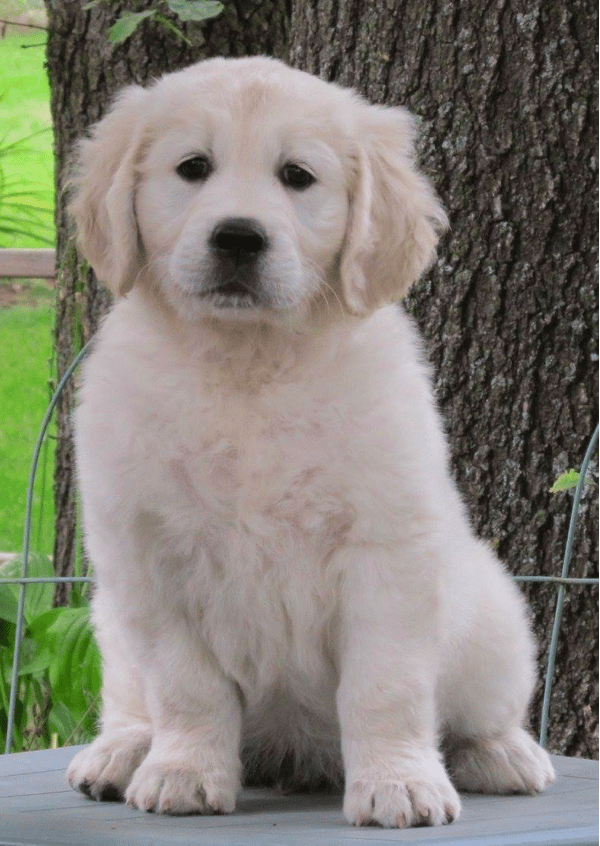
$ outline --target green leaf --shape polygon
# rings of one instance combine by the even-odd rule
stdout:
[[[9,704],[10,687],[9,683],[12,669],[12,650],[9,650],[5,647],[0,647],[0,714],[4,711],[3,717],[8,712]]]
[[[106,0],[90,0],[90,2],[86,3],[82,8],[83,11],[89,10],[93,8],[103,2],[106,2]]]
[[[52,607],[54,589],[52,583],[38,584],[27,584],[24,608],[26,622],[29,623],[41,614]],[[19,584],[0,584],[0,618],[15,623],[20,586]],[[28,577],[48,578],[54,575],[52,564],[48,557],[31,553],[29,557],[28,572]],[[22,576],[22,556],[18,556],[5,564],[0,570],[0,578],[18,578]]]
[[[156,22],[160,23],[163,27],[169,30],[182,39],[188,46],[192,46],[192,42],[187,38],[183,32],[179,29],[169,20],[161,15],[157,14],[155,18]]]
[[[572,489],[576,487],[578,483],[580,474],[575,469],[571,469],[557,478],[550,490],[551,493],[556,493]]]
[[[32,675],[36,675],[47,670],[51,662],[51,655],[49,650],[46,648],[32,656],[31,660],[22,664],[19,670],[19,676]]]
[[[156,14],[156,10],[147,10],[139,13],[126,12],[109,28],[108,33],[109,41],[114,44],[118,44],[123,42],[132,35],[136,28],[143,20]]]
[[[28,624],[28,632],[38,645],[41,650],[47,646],[52,649],[54,642],[54,635],[51,630],[52,625],[61,615],[66,609],[61,607],[57,608],[51,608],[39,615]]]
[[[52,654],[52,660],[49,667],[49,675],[53,698],[64,702],[77,720],[88,711],[90,700],[100,689],[100,657],[90,624],[88,608],[61,608],[56,610],[60,612],[52,621],[48,615],[46,619],[50,624],[46,630],[49,648]]]
[[[38,671],[47,669],[51,693],[51,708],[48,719],[49,729],[58,733],[61,743],[72,742],[73,737],[87,740],[95,733],[101,683],[101,658],[90,623],[88,607],[61,607],[48,610],[32,621],[28,629],[34,649],[28,650],[28,663],[24,665],[24,670]]]
[[[215,0],[167,0],[167,4],[171,10],[183,21],[200,21],[212,18],[217,16],[222,12],[224,7],[222,3]]]
[[[68,707],[64,703],[59,700],[54,700],[48,716],[48,720],[51,732],[57,733],[62,744],[66,743],[73,733],[76,727],[76,722]]]
[[[18,600],[13,591],[11,590],[12,586],[4,585],[0,585],[0,620],[16,625],[17,615]]]

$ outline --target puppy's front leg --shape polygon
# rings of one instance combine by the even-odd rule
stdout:
[[[168,636],[162,635],[154,650],[154,664],[146,677],[147,705],[153,728],[152,744],[148,755],[136,771],[126,793],[126,801],[137,808],[168,814],[208,814],[233,812],[240,781],[239,749],[241,726],[241,706],[233,683],[224,676],[213,657],[198,638],[191,645],[183,628],[172,627]]]
[[[438,604],[435,573],[418,572],[421,565],[428,566],[417,558],[405,569],[400,561],[385,548],[369,546],[345,554],[342,605],[340,680],[337,699],[346,782],[344,812],[349,822],[355,825],[379,824],[385,827],[404,827],[416,825],[436,825],[452,821],[460,812],[459,798],[446,773],[437,750],[434,695],[438,656],[437,632]]]

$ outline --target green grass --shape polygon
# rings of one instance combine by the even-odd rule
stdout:
[[[27,484],[30,462],[41,422],[49,400],[49,364],[52,354],[52,336],[53,312],[50,304],[44,307],[32,308],[15,307],[0,310],[0,348],[2,352],[2,365],[0,369],[0,551],[9,552],[22,550],[22,546]],[[53,510],[51,478],[53,462],[53,440],[49,438],[42,454],[35,492],[32,527],[32,549],[42,553],[51,553],[53,540]]]
[[[0,212],[0,247],[40,247],[54,244],[53,210],[54,186],[49,84],[44,66],[46,33],[36,30],[16,31],[9,27],[6,37],[0,40]],[[32,300],[42,304],[32,308],[21,305],[0,309],[0,347],[2,354],[0,369],[0,551],[16,551],[22,548],[27,483],[31,458],[41,421],[49,400],[49,363],[52,353],[52,294],[39,285]],[[53,534],[52,472],[53,440],[42,451],[42,466],[38,474],[32,526],[32,547],[38,552],[51,553]],[[15,21],[30,8],[37,8],[41,3],[22,0],[0,0],[0,17]],[[27,289],[36,287],[30,282]]]
[[[32,29],[30,34],[10,34],[0,41],[0,115],[0,247],[38,247],[54,244],[53,207],[54,191],[53,162],[49,84],[44,66],[46,33]]]

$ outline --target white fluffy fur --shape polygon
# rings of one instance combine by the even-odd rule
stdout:
[[[79,149],[72,204],[82,247],[96,271],[121,297],[103,325],[85,371],[75,426],[87,545],[97,579],[92,611],[104,664],[102,733],[69,767],[70,784],[97,799],[123,795],[135,807],[167,813],[231,812],[242,775],[290,786],[345,782],[344,812],[351,823],[398,827],[449,822],[461,809],[456,789],[502,792],[542,790],[554,777],[549,759],[522,728],[534,678],[533,645],[521,596],[488,547],[474,537],[448,470],[446,446],[417,339],[408,317],[394,304],[431,261],[445,215],[429,185],[413,164],[413,120],[402,110],[371,106],[355,94],[265,58],[207,61],[163,78],[147,89],[128,88]],[[249,308],[206,295],[215,267],[207,241],[216,224],[229,216],[257,219],[268,233],[269,245],[259,267],[262,302]],[[214,170],[204,182],[186,183],[174,170],[189,155],[209,155]],[[289,160],[309,169],[317,181],[301,192],[282,185],[277,173]]]

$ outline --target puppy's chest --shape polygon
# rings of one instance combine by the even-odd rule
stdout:
[[[345,446],[331,422],[331,410],[310,402],[294,413],[276,413],[256,402],[206,410],[195,418],[190,415],[188,425],[179,423],[174,433],[167,471],[183,508],[203,531],[205,539],[219,546],[244,544],[267,551],[274,544],[280,549],[286,544],[307,544],[325,553],[338,541],[351,523],[352,510],[343,472]]]
[[[180,452],[169,461],[170,484],[176,488],[179,505],[175,530],[186,520],[184,534],[195,539],[186,601],[194,618],[202,621],[202,630],[222,663],[246,692],[265,690],[275,682],[294,687],[293,678],[314,678],[325,686],[329,663],[326,653],[327,631],[336,612],[337,576],[332,560],[336,550],[344,543],[352,524],[353,513],[340,471],[344,450],[328,433],[327,422],[305,411],[295,419],[284,415],[270,417],[253,409],[228,419],[206,415],[202,428],[204,435],[194,442],[190,433],[179,441]],[[290,678],[280,676],[286,666],[290,669]]]

